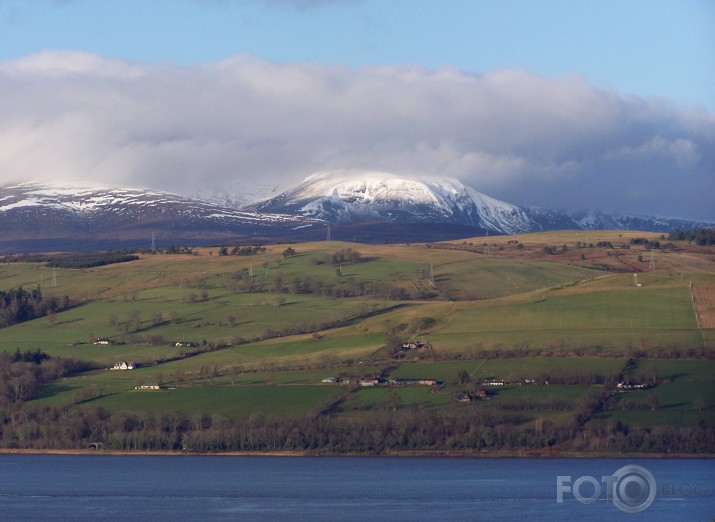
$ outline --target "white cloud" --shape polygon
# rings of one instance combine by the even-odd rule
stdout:
[[[317,170],[344,168],[391,171],[401,174],[455,177],[487,194],[515,203],[560,208],[598,208],[604,210],[715,219],[711,198],[715,191],[715,117],[704,110],[679,108],[666,100],[624,96],[592,86],[578,76],[547,78],[512,69],[477,76],[449,68],[434,70],[399,65],[355,69],[319,64],[274,64],[244,54],[215,63],[187,66],[140,64],[69,51],[43,53],[0,65],[0,181],[55,178],[112,184],[142,185],[189,194],[239,188],[286,186]]]

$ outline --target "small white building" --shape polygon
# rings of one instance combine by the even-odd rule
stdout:
[[[424,347],[424,343],[417,341],[408,341],[402,343],[402,348],[406,350],[416,349]]]
[[[419,379],[418,382],[419,385],[432,386],[436,385],[437,384],[437,380],[433,379]]]
[[[136,385],[135,390],[159,390],[161,386],[157,385],[142,385],[141,386],[137,386]]]
[[[135,366],[133,362],[118,362],[114,364],[114,366],[109,370],[132,370],[136,367]]]
[[[631,383],[619,382],[616,387],[618,392],[622,392],[627,391],[643,389],[647,388],[647,385],[642,383]]]

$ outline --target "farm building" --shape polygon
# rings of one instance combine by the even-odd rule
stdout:
[[[617,384],[616,388],[618,392],[630,391],[633,390],[644,389],[648,387],[646,384],[638,383],[629,383],[621,382]]]
[[[123,362],[118,362],[114,364],[114,366],[109,370],[131,370],[135,368],[135,364],[132,362],[127,362],[121,361]]]
[[[420,348],[424,346],[424,343],[417,341],[408,341],[410,342],[406,342],[402,343],[402,348],[406,350],[411,349],[416,349]]]
[[[391,384],[400,385],[414,385],[433,386],[439,383],[436,379],[392,379],[388,382]]]

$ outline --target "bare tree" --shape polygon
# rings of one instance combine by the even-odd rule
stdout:
[[[142,320],[140,312],[139,312],[135,310],[130,313],[129,318],[129,322],[132,326],[135,331],[140,329],[142,325]]]

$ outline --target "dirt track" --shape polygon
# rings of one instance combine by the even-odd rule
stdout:
[[[695,308],[698,318],[700,328],[705,329],[715,328],[715,285],[704,283],[697,283],[692,285],[692,291]]]

